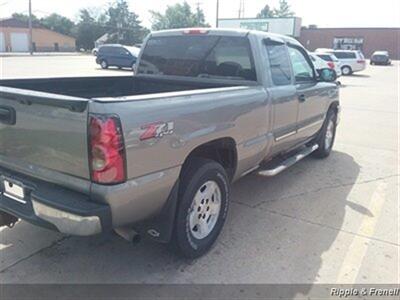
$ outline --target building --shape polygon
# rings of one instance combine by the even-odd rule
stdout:
[[[28,23],[17,20],[13,18],[0,19],[0,52],[29,52],[29,30]],[[37,25],[33,25],[32,36],[32,47],[35,52],[71,52],[76,50],[76,42],[75,38],[58,33]]]
[[[368,59],[375,50],[388,50],[391,58],[396,60],[400,60],[400,28],[314,28],[302,28],[299,40],[308,50],[313,51],[318,48],[351,49],[361,50]]]
[[[302,19],[297,17],[286,17],[284,18],[267,18],[261,19],[257,18],[223,19],[219,19],[217,27],[224,28],[240,28],[253,30],[257,30],[286,35],[296,37],[296,38],[300,37],[301,29],[301,25]]]

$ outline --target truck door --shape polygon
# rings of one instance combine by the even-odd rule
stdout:
[[[272,125],[275,143],[272,152],[273,154],[289,148],[295,144],[296,140],[297,120],[299,105],[297,98],[297,92],[293,82],[290,59],[288,53],[285,43],[269,39],[264,42],[267,55],[268,55],[267,63],[269,72],[269,76],[271,79],[271,86],[269,90],[272,99],[273,115]]]
[[[298,46],[289,44],[288,49],[293,71],[295,82],[297,98],[299,105],[297,124],[297,132],[296,139],[299,143],[317,133],[322,126],[324,119],[326,100],[323,95],[325,92],[322,86],[324,84],[317,81],[315,71],[311,61],[306,51],[302,48]]]

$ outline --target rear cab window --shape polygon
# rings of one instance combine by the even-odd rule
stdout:
[[[146,74],[178,76],[223,79],[257,81],[256,72],[252,53],[249,41],[247,37],[205,36],[187,36],[177,36],[155,37],[149,39],[144,49],[138,69],[138,74]]]

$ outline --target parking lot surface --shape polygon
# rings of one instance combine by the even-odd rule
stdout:
[[[116,235],[97,236],[86,238],[71,237],[35,227],[25,222],[20,222],[13,228],[0,228],[0,282],[7,283],[235,283],[399,283],[399,143],[399,61],[390,66],[368,66],[366,71],[347,77],[340,77],[342,113],[335,146],[331,155],[327,160],[306,159],[274,178],[268,179],[252,174],[240,180],[233,186],[231,207],[226,225],[215,247],[205,256],[194,261],[179,259],[162,245],[147,241],[132,246]],[[0,57],[1,78],[20,77],[91,76],[130,74],[130,71],[102,70],[94,63],[94,58],[87,56],[55,57]]]

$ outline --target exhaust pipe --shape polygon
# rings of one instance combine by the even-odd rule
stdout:
[[[130,228],[125,227],[121,227],[119,228],[115,228],[114,231],[120,236],[129,242],[133,244],[137,244],[140,242],[141,238],[139,234],[137,232]]]
[[[10,228],[12,228],[18,220],[19,219],[12,215],[2,211],[0,211],[0,227],[7,226]]]

